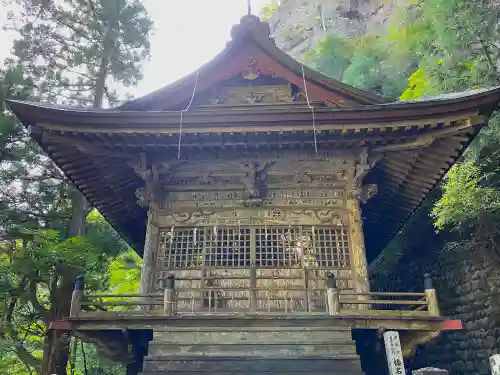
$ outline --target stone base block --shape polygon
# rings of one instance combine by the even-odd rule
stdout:
[[[449,375],[449,372],[446,370],[436,368],[426,367],[428,368],[417,369],[419,370],[414,370],[412,373],[412,375]]]

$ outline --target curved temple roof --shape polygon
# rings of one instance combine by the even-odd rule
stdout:
[[[287,82],[299,90],[307,90],[315,109],[318,150],[367,147],[381,159],[364,180],[378,185],[378,194],[363,207],[365,238],[369,260],[377,255],[456,160],[472,138],[486,122],[500,100],[500,88],[485,89],[411,101],[387,103],[383,98],[346,85],[306,68],[277,48],[269,37],[269,27],[253,16],[246,16],[232,31],[233,38],[225,50],[198,72],[153,93],[108,110],[70,109],[18,101],[9,101],[10,108],[24,124],[30,127],[33,137],[92,203],[140,254],[144,243],[146,211],[136,203],[135,190],[144,184],[126,161],[142,152],[161,152],[164,157],[176,158],[179,136],[180,109],[184,109],[190,101],[195,83],[197,87],[192,108],[183,114],[182,147],[184,151],[235,149],[313,148],[311,111],[305,101],[294,100],[284,103],[232,105],[204,105],[197,102],[213,89],[246,75],[265,77],[273,82]]]

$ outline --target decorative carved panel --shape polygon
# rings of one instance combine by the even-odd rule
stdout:
[[[253,302],[252,309],[288,309],[288,297],[296,309],[310,309],[312,305],[320,309],[324,306],[324,280],[327,272],[335,272],[339,278],[339,287],[347,289],[357,288],[360,271],[359,255],[364,249],[360,227],[353,232],[354,215],[360,222],[360,211],[352,209],[352,201],[366,201],[376,193],[376,185],[363,185],[363,178],[374,163],[366,149],[320,151],[317,155],[309,150],[300,151],[284,150],[249,152],[192,153],[179,160],[163,160],[160,154],[144,156],[133,165],[145,182],[140,195],[154,213],[154,224],[163,229],[161,234],[156,276],[157,281],[166,277],[167,272],[175,272],[180,284],[190,288],[203,288],[197,292],[182,292],[186,309],[202,308],[220,303],[220,308],[247,309]],[[269,291],[287,285],[304,287],[308,293],[303,292]],[[222,285],[230,289],[240,287],[247,290],[228,293],[219,290]],[[254,293],[248,290],[261,286],[268,288]]]
[[[180,226],[228,225],[232,226],[253,225],[320,225],[340,226],[348,224],[348,211],[339,207],[325,208],[313,208],[309,209],[299,208],[284,208],[275,206],[268,208],[253,209],[247,208],[221,209],[216,211],[208,209],[198,209],[198,210],[178,212],[166,210],[158,215],[157,221],[157,225],[165,227]]]
[[[263,103],[261,104],[290,103],[295,102],[295,96],[293,95],[291,85],[279,85],[274,86],[268,85],[257,85],[253,86],[229,87],[221,87],[213,91],[205,104],[220,104],[231,105],[254,104]]]
[[[357,199],[365,201],[376,193],[376,186],[372,185],[363,188],[360,181],[372,165],[368,159],[368,150],[337,150],[321,152],[318,156],[308,151],[269,151],[258,153],[235,153],[190,155],[188,160],[162,160],[158,156],[146,158],[144,154],[139,162],[132,164],[144,181],[144,187],[137,192],[142,204],[154,205],[158,225],[164,226],[219,225],[258,225],[266,223],[282,225],[297,224],[322,225],[342,225],[346,224],[346,199]]]

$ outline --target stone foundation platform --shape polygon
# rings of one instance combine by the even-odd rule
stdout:
[[[216,373],[222,375],[238,373],[244,375],[271,373],[275,375],[287,374],[291,372],[295,374],[363,375],[359,356],[356,352],[356,346],[349,327],[322,327],[298,326],[291,322],[277,326],[263,325],[259,326],[233,325],[225,327],[167,327],[155,329],[149,347],[148,356],[144,357],[143,375],[156,375],[165,374],[182,375],[187,374],[192,375]]]

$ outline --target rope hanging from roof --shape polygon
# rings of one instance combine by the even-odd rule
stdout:
[[[314,146],[316,156],[318,154],[317,137],[316,130],[315,115],[314,108],[310,103],[308,93],[306,80],[305,77],[304,66],[301,62],[301,66],[303,82],[306,98],[307,104],[309,108],[311,110],[312,120],[313,130]]]
[[[166,111],[169,112],[179,112],[180,114],[179,132],[178,143],[178,148],[177,159],[180,159],[181,151],[181,145],[183,126],[183,113],[189,111],[189,110],[193,102],[195,95],[198,83],[199,73],[201,69],[202,68],[199,68],[196,73],[195,84],[194,82],[193,91],[188,105],[185,109],[178,111]]]

